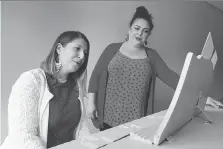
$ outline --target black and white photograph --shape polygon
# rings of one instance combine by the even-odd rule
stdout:
[[[0,149],[117,149],[155,149],[159,148],[166,149],[220,149],[223,145],[223,76],[223,1],[175,1],[153,0],[143,1],[139,0],[125,1],[93,1],[51,0],[39,1],[35,0],[13,1],[1,0],[0,5],[0,16],[1,20],[0,29],[0,54],[1,58],[0,65],[0,94],[1,102]]]

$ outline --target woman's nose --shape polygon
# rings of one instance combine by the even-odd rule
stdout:
[[[139,35],[142,36],[143,32],[142,30],[139,30]]]
[[[84,57],[84,52],[82,51],[81,50],[78,54],[78,58],[81,59],[85,58]]]

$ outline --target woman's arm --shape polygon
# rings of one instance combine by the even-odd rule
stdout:
[[[91,93],[96,93],[98,92],[99,82],[100,77],[101,73],[105,66],[108,66],[105,63],[110,56],[110,52],[108,51],[112,50],[112,44],[111,44],[107,46],[100,56],[92,72],[89,83],[88,92]]]
[[[96,100],[99,87],[99,83],[100,77],[102,70],[104,70],[106,65],[105,62],[110,55],[109,56],[109,51],[112,50],[112,44],[111,44],[107,46],[100,56],[95,66],[90,78],[88,91],[89,93],[88,105],[87,110],[88,115],[93,119],[97,117],[98,117],[96,103],[97,102]]]
[[[9,125],[8,135],[5,140],[1,148],[2,149],[47,149],[38,135],[39,133],[38,127],[39,128],[38,108],[39,102],[39,92],[36,81],[34,75],[29,72],[25,72],[27,73],[23,73],[13,86],[12,89],[9,100],[8,109],[8,127]]]
[[[155,63],[155,68],[157,72],[157,77],[160,79],[166,84],[170,87],[175,90],[177,86],[179,79],[179,75],[170,69],[159,55],[156,51],[154,51]]]

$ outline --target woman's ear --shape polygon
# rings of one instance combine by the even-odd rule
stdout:
[[[62,47],[63,46],[59,43],[58,43],[56,51],[57,51],[58,55],[60,54]]]

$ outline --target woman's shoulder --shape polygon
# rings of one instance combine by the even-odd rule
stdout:
[[[35,68],[37,69],[32,69],[24,72],[20,75],[23,76],[24,76],[24,75],[28,77],[32,77],[33,78],[34,77],[36,79],[41,79],[45,78],[45,74],[43,70],[40,68]]]
[[[23,72],[20,76],[17,81],[18,82],[28,83],[33,82],[39,85],[43,82],[46,81],[46,77],[44,71],[42,69],[38,68],[36,69],[34,69]]]
[[[117,43],[113,43],[107,44],[109,45],[105,48],[110,50],[112,49],[115,50],[120,48],[123,42],[119,42]]]
[[[122,42],[114,42],[116,43],[111,43],[107,46],[112,47],[117,47],[122,45],[124,43]]]
[[[159,57],[159,55],[156,49],[151,48],[147,47],[145,47],[147,54],[151,56],[151,58],[156,58],[158,55]]]
[[[146,52],[155,53],[153,52],[157,53],[155,49],[154,48],[146,47],[145,46]]]
[[[108,44],[104,51],[103,51],[102,55],[105,56],[105,57],[115,55],[113,54],[117,52],[115,51],[118,51],[122,44],[121,42],[117,43],[112,43]]]
[[[112,43],[108,44],[102,53],[100,57],[100,61],[102,61],[106,60],[110,57],[114,57],[113,56],[120,47],[122,43]]]

